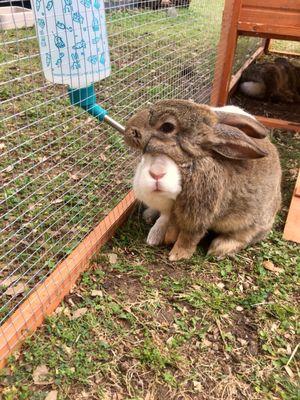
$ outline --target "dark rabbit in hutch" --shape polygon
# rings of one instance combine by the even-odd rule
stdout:
[[[289,103],[300,103],[300,67],[293,64],[285,58],[280,57],[275,59],[274,62],[270,62],[256,63],[249,66],[243,73],[241,77],[239,88],[242,93],[250,97],[278,102]]]
[[[199,242],[208,230],[213,230],[219,234],[211,243],[208,253],[220,257],[234,253],[266,237],[271,229],[281,201],[281,169],[277,150],[267,136],[267,130],[253,117],[237,107],[231,106],[215,108],[185,100],[163,100],[137,113],[128,121],[125,131],[125,140],[129,146],[142,150],[143,154],[134,178],[134,190],[138,199],[151,208],[146,210],[147,219],[159,211],[160,215],[148,235],[147,242],[151,245],[175,243],[170,253],[170,260],[186,259],[192,256]]]

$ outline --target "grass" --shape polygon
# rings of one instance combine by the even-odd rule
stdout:
[[[125,147],[120,136],[111,130],[98,124],[95,120],[70,105],[64,88],[45,81],[41,69],[38,48],[34,30],[30,28],[0,32],[0,55],[0,97],[2,102],[0,113],[0,128],[2,132],[0,140],[0,170],[3,189],[0,194],[1,232],[0,281],[9,276],[17,277],[12,287],[22,282],[25,286],[25,292],[13,295],[6,295],[7,285],[0,286],[0,322],[4,320],[33,288],[53,269],[120,200],[129,189],[134,162],[134,158]],[[222,1],[210,1],[193,1],[191,8],[178,10],[178,18],[168,18],[164,10],[152,11],[148,10],[110,11],[107,16],[113,75],[96,85],[98,101],[105,106],[116,119],[123,122],[133,112],[147,103],[165,97],[193,97],[201,101],[208,101],[221,18]],[[192,67],[192,73],[188,77],[182,72],[188,67]]]
[[[232,257],[219,261],[205,255],[206,241],[201,245],[190,261],[174,263],[168,261],[166,248],[151,248],[144,244],[149,227],[142,221],[140,210],[136,211],[118,233],[92,261],[89,269],[60,307],[9,361],[7,367],[1,372],[2,400],[44,399],[49,391],[58,391],[58,399],[120,399],[143,400],[147,399],[262,400],[298,400],[300,395],[299,380],[299,318],[298,297],[300,264],[299,246],[282,240],[282,232],[300,158],[299,135],[291,132],[273,131],[273,139],[280,152],[284,171],[283,188],[283,206],[274,228],[267,240]],[[34,384],[34,374],[37,367],[45,364],[49,371],[43,385]],[[268,270],[266,262],[272,263],[280,272]],[[82,315],[74,319],[77,310],[81,310]]]

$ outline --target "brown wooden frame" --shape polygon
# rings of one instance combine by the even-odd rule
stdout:
[[[221,37],[219,43],[211,101],[212,105],[217,106],[222,106],[226,104],[229,94],[235,87],[244,69],[248,67],[254,60],[262,54],[270,52],[269,48],[271,39],[276,39],[300,41],[300,2],[293,0],[274,0],[266,2],[259,0],[225,0],[225,6],[223,14]],[[231,75],[238,37],[243,35],[246,36],[254,36],[265,38],[264,42],[246,62],[234,76]],[[272,127],[300,131],[300,123],[268,118],[258,115],[258,119],[266,125]],[[277,52],[276,54],[291,55],[287,52]]]
[[[298,177],[296,183],[291,202],[287,219],[283,235],[284,239],[289,240],[300,243],[300,168],[299,170]]]

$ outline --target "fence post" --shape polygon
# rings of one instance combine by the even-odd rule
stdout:
[[[213,85],[211,97],[211,105],[216,106],[222,106],[226,104],[228,95],[234,58],[238,35],[237,32],[238,22],[242,0],[226,0],[223,12],[222,25],[217,52]]]

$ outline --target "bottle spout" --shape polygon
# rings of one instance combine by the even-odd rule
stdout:
[[[82,108],[97,119],[102,122],[104,121],[121,133],[124,133],[125,129],[124,127],[108,115],[108,112],[96,103],[96,95],[94,85],[92,85],[85,88],[75,89],[69,87],[68,92],[71,104]]]

